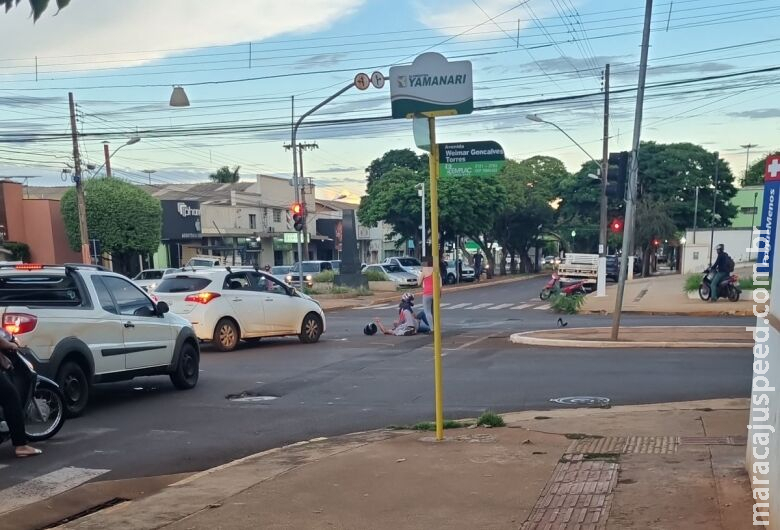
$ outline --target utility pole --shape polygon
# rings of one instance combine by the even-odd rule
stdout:
[[[85,202],[85,197],[82,180],[81,165],[78,143],[78,134],[76,120],[75,105],[73,93],[69,92],[69,101],[70,119],[74,161],[74,179],[76,187],[76,192],[78,212],[82,262],[86,264],[91,264]]]
[[[612,340],[618,340],[623,300],[628,269],[629,257],[633,252],[633,238],[635,219],[636,198],[638,179],[638,158],[643,110],[643,105],[648,58],[650,31],[653,0],[646,0],[645,12],[637,95],[630,166],[629,181],[627,186],[626,209],[626,218],[624,224],[624,232],[618,289],[612,325],[611,336]]]
[[[292,183],[294,190],[295,203],[300,203],[300,197],[298,179],[298,158],[296,152],[296,135],[294,101],[294,94],[291,98],[291,141],[289,147],[292,151],[293,169],[293,178]],[[302,291],[304,285],[303,262],[304,260],[302,246],[301,233],[297,231],[297,244],[299,268],[299,285]],[[284,146],[287,150],[288,146]]]
[[[607,219],[608,209],[607,188],[608,184],[609,156],[609,89],[610,65],[606,64],[604,72],[604,110],[603,143],[601,178],[600,222],[599,237],[599,263],[597,283],[597,297],[606,296],[606,267],[607,245]]]
[[[110,162],[109,145],[108,142],[103,143],[104,152],[105,164],[106,176],[110,178],[112,175],[111,167]]]
[[[746,181],[749,168],[749,157],[750,149],[759,146],[756,144],[748,143],[739,147],[746,149],[746,163],[744,176],[742,182],[742,186],[744,186]]]
[[[303,151],[308,149],[311,150],[319,148],[317,142],[312,142],[310,143],[299,143],[297,147],[298,151],[300,167],[300,183],[301,189],[300,191],[301,201],[303,205],[303,224],[304,228],[303,243],[303,249],[304,255],[307,260],[309,255],[308,242],[308,209],[306,205],[306,180],[304,174]]]
[[[696,242],[696,232],[697,228],[698,210],[699,187],[697,186],[695,189],[695,198],[694,211],[693,234],[693,244],[697,243]]]
[[[715,220],[718,193],[719,173],[719,153],[715,151],[715,164],[714,179],[713,202],[713,206],[711,214],[711,234],[709,258],[709,263],[712,264],[712,254],[714,242]]]

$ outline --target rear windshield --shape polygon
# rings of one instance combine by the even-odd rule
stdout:
[[[191,292],[199,291],[203,289],[211,283],[210,279],[198,277],[184,277],[179,276],[175,277],[165,277],[155,290],[155,292],[162,293],[168,293]]]
[[[81,305],[82,301],[81,293],[75,280],[72,276],[41,273],[13,275],[0,277],[0,304],[7,305],[55,305],[76,306]]]
[[[271,269],[272,274],[285,274],[290,271],[290,267],[284,266],[276,266]]]
[[[330,263],[303,263],[303,272],[319,272],[322,270],[327,270],[331,269]]]
[[[402,271],[401,267],[397,265],[392,264],[390,265],[384,265],[384,268],[386,272],[393,273],[397,273],[402,272]]]
[[[402,266],[407,267],[418,267],[421,265],[419,261],[413,258],[399,258],[398,261]]]

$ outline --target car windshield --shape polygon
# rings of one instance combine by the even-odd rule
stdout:
[[[140,273],[135,279],[138,280],[152,280],[161,279],[164,273],[160,270],[148,270]]]
[[[290,271],[290,267],[286,266],[276,266],[271,268],[271,273],[275,275],[281,274],[285,274]]]
[[[400,266],[390,264],[392,265],[384,265],[384,268],[386,272],[391,273],[396,273],[403,272]]]
[[[320,272],[320,264],[318,263],[304,263],[303,266],[303,272]]]
[[[174,277],[166,277],[154,291],[158,293],[170,293],[193,292],[202,290],[211,283],[211,280],[207,278],[184,276],[176,276]]]
[[[421,263],[416,259],[412,258],[399,258],[398,261],[402,267],[421,267]]]

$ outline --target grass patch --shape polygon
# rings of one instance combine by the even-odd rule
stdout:
[[[337,286],[335,285],[331,287],[330,292],[332,294],[348,294],[353,292],[353,289],[343,286]]]
[[[753,290],[757,288],[763,288],[771,291],[771,277],[767,282],[766,277],[760,278],[758,284],[755,284],[752,276],[748,276],[744,277],[739,277],[739,285],[742,290]]]
[[[696,274],[689,274],[685,279],[684,285],[683,289],[685,293],[698,292],[701,282],[702,275]]]
[[[578,313],[585,300],[584,295],[578,294],[568,295],[568,296],[560,294],[555,294],[551,296],[550,301],[551,307],[555,313],[572,314]]]
[[[412,430],[427,431],[436,431],[436,426],[435,422],[421,422],[416,424],[411,427]],[[467,427],[469,424],[453,420],[444,420],[443,425],[444,429],[454,429]]]
[[[319,273],[314,276],[313,279],[314,282],[323,283],[332,283],[336,275],[335,271],[331,270],[327,270]]]
[[[478,426],[500,427],[504,427],[506,425],[502,417],[495,413],[491,411],[486,411],[478,418],[477,423]]]
[[[368,281],[386,281],[387,277],[385,273],[381,271],[375,270],[370,270],[362,272]]]

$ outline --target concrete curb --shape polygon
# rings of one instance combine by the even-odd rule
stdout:
[[[754,316],[753,310],[737,310],[713,312],[699,311],[649,311],[623,310],[622,315],[639,315],[662,316],[684,316],[707,317],[730,316],[738,316],[743,317],[750,316]],[[581,309],[578,314],[605,315],[612,315],[614,311],[602,310],[593,310]]]
[[[584,341],[580,339],[558,339],[533,336],[539,333],[566,333],[561,330],[534,330],[510,335],[510,340],[513,344],[550,347],[583,348],[589,349],[596,348],[736,348],[743,347],[748,348],[752,347],[752,342],[727,342],[683,341],[610,341],[604,340]],[[572,328],[565,331],[570,331],[574,329],[591,330],[599,329],[603,330],[608,328],[600,327],[598,328]],[[696,329],[707,328],[722,329],[722,326],[697,326]],[[633,326],[633,328],[657,328],[660,326]]]
[[[445,287],[442,289],[442,293],[456,292],[482,288],[522,281],[544,276],[544,274],[535,274],[518,277],[514,277],[492,281],[487,283],[480,282],[480,283],[475,282],[470,284]],[[397,292],[395,294],[372,300],[369,305],[376,305],[394,301],[399,299],[401,293]],[[356,303],[325,310],[329,312],[367,307],[364,300],[362,303]],[[411,292],[416,296],[422,296],[422,291],[418,289],[403,292]]]

